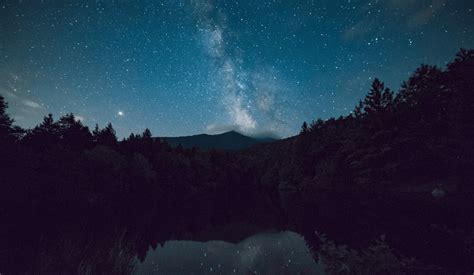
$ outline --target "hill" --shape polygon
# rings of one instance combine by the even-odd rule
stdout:
[[[202,134],[189,136],[175,137],[156,137],[159,139],[166,141],[171,147],[177,147],[180,143],[183,148],[188,149],[195,147],[205,150],[210,150],[214,149],[219,150],[240,150],[249,148],[257,144],[266,143],[276,141],[276,139],[270,138],[256,138],[250,137],[234,131],[231,131],[216,135]]]

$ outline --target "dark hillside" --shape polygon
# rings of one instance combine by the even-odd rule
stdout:
[[[298,136],[267,143],[233,132],[213,136],[205,135],[165,139],[166,143],[153,138],[149,129],[118,142],[112,124],[91,131],[70,113],[56,120],[50,115],[31,130],[15,126],[7,111],[8,104],[0,95],[0,218],[9,223],[5,232],[16,232],[18,228],[35,228],[37,236],[25,241],[19,237],[8,243],[9,253],[0,252],[0,265],[16,261],[22,267],[29,259],[22,251],[40,245],[42,230],[51,229],[59,221],[67,223],[74,219],[92,225],[103,223],[120,224],[126,221],[132,224],[141,219],[146,223],[156,220],[147,214],[166,209],[171,222],[179,208],[172,205],[211,194],[219,198],[223,192],[233,197],[240,192],[239,202],[247,204],[249,189],[272,193],[283,206],[271,204],[276,213],[292,213],[281,220],[277,219],[268,224],[294,222],[296,230],[304,226],[305,237],[316,238],[313,231],[320,228],[336,241],[356,246],[387,233],[394,248],[425,263],[438,266],[446,273],[465,273],[474,269],[474,115],[474,50],[461,50],[453,61],[443,69],[422,64],[396,93],[388,88],[379,79],[375,79],[367,96],[346,116],[304,123]],[[222,219],[231,215],[219,203],[226,204],[226,198],[213,205]],[[184,212],[205,214],[198,203],[187,206]],[[199,228],[192,222],[187,229],[179,225],[172,227],[195,232]],[[290,200],[288,194],[281,191],[290,191],[298,198]]]
[[[181,146],[186,149],[190,149],[194,147],[204,150],[239,150],[249,148],[254,145],[258,144],[272,142],[276,139],[268,138],[255,138],[249,137],[234,131],[230,131],[221,134],[213,135],[203,134],[190,136],[176,137],[158,137],[157,139],[163,140],[173,147]]]

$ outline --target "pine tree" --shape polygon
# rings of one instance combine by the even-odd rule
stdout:
[[[95,128],[92,133],[93,137],[93,141],[97,144],[109,146],[114,146],[117,144],[117,140],[116,133],[111,123],[107,123],[109,124],[103,129],[99,129],[98,124],[96,124]]]
[[[37,146],[44,148],[54,145],[56,145],[59,139],[59,127],[58,123],[55,123],[52,114],[49,114],[43,118],[43,122],[36,126],[27,136],[26,140],[31,143],[35,144]]]
[[[355,118],[359,118],[363,117],[364,113],[363,114],[364,107],[363,102],[360,100],[358,105],[355,108],[353,114]]]
[[[6,139],[7,138],[12,137],[12,125],[13,121],[6,112],[7,107],[8,109],[8,104],[5,100],[3,96],[0,95],[0,140]]]
[[[53,134],[57,134],[58,128],[58,126],[54,121],[52,114],[51,113],[49,114],[43,118],[43,122],[38,126],[35,128],[44,133]]]
[[[108,136],[113,142],[117,142],[116,132],[111,123],[109,122],[106,127],[105,129],[104,129]]]
[[[393,92],[387,88],[386,88],[383,93],[382,96],[382,109],[386,111],[390,109],[392,109],[391,108],[393,104]]]
[[[309,132],[309,129],[307,124],[306,121],[304,121],[301,128],[300,134],[305,134]]]
[[[313,132],[319,130],[323,127],[325,122],[320,118],[316,119],[318,120],[312,122],[309,129],[312,133]]]
[[[402,87],[395,100],[395,104],[399,105],[403,105],[413,107],[418,107],[419,102],[420,103],[433,101],[433,97],[437,97],[436,92],[440,90],[439,81],[442,74],[442,71],[435,66],[423,64],[421,67],[416,69],[416,70],[410,78],[402,84]]]
[[[92,132],[93,138],[95,143],[96,142],[98,141],[98,137],[100,134],[100,130],[98,125],[96,122],[94,130]]]
[[[152,135],[151,131],[147,128],[146,128],[142,135],[143,138],[146,139],[152,139]]]
[[[88,128],[89,127],[84,126],[80,120],[76,120],[76,117],[71,113],[69,113],[60,118],[58,122],[59,130],[59,137],[63,145],[70,148],[75,150],[79,149],[83,149],[90,146],[92,143],[92,136]]]
[[[376,78],[373,82],[370,90],[364,100],[364,112],[368,114],[369,115],[377,113],[381,111],[382,107],[382,95],[384,88],[384,84],[381,82]]]
[[[377,78],[372,82],[371,88],[369,92],[365,98],[363,103],[358,106],[355,111],[359,114],[355,115],[364,115],[359,111],[363,108],[364,113],[368,115],[379,114],[390,109],[393,103],[393,93],[390,89],[385,87],[384,83]]]

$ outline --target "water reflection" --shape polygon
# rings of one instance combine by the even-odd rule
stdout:
[[[217,240],[205,242],[189,241],[167,241],[162,247],[160,246],[155,249],[150,248],[144,261],[137,264],[135,274],[150,274],[154,273],[165,274],[207,274],[211,273],[226,274],[324,274],[322,268],[314,261],[311,252],[302,236],[294,232],[286,231],[284,232],[267,232],[254,235],[236,244]]]
[[[61,212],[59,208],[41,212],[37,215],[20,214],[11,217],[0,227],[0,272],[7,273],[11,271],[28,274],[45,273],[86,274],[205,274],[213,273],[228,274],[269,274],[322,274],[322,268],[314,260],[308,248],[320,253],[321,243],[314,230],[327,234],[330,240],[359,249],[365,249],[369,241],[384,234],[393,248],[427,262],[442,263],[453,270],[471,266],[472,261],[459,253],[465,244],[443,227],[433,226],[454,215],[438,206],[421,208],[390,197],[365,197],[343,194],[320,195],[311,194],[311,200],[298,193],[274,193],[255,190],[230,190],[184,197],[179,200],[175,198],[152,205],[132,207],[125,203],[116,212],[100,209],[82,210],[78,212]]]

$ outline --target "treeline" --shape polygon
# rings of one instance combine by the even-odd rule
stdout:
[[[102,128],[97,125],[92,131],[69,113],[56,120],[49,114],[34,129],[22,129],[8,116],[6,100],[0,96],[0,217],[5,223],[4,233],[0,232],[0,241],[11,239],[12,232],[21,237],[7,244],[9,253],[2,253],[6,263],[16,261],[26,266],[32,257],[17,258],[33,247],[31,255],[46,255],[54,266],[57,254],[67,254],[67,245],[41,233],[61,234],[59,219],[89,225],[77,228],[80,238],[71,237],[77,244],[78,250],[91,237],[80,231],[97,233],[97,240],[103,240],[102,233],[110,235],[110,248],[126,239],[143,241],[138,247],[128,247],[123,259],[123,268],[127,269],[136,251],[146,252],[149,244],[142,236],[166,229],[166,220],[158,220],[154,212],[170,212],[166,216],[173,222],[176,206],[198,191],[211,192],[224,188],[237,188],[243,185],[298,190],[311,198],[326,192],[344,193],[348,196],[328,196],[319,203],[326,206],[316,221],[321,225],[335,223],[335,228],[328,225],[327,231],[347,228],[357,241],[370,233],[366,225],[370,224],[403,236],[399,241],[408,250],[422,248],[439,256],[442,263],[464,263],[465,267],[455,265],[452,270],[467,269],[474,258],[473,205],[474,183],[474,50],[461,50],[445,69],[422,64],[397,92],[386,87],[382,81],[375,79],[368,94],[348,116],[304,123],[298,136],[237,152],[205,152],[195,149],[173,148],[161,140],[153,138],[149,129],[119,141],[111,123]],[[329,268],[338,268],[342,265],[356,268],[392,266],[394,270],[406,262],[391,252],[383,242],[378,242],[359,253],[323,240],[322,253]],[[410,201],[395,196],[400,193],[423,193],[429,196],[434,187],[447,192],[447,200],[435,200],[425,203],[415,195]],[[112,266],[116,264],[110,252],[99,253],[98,244],[70,258],[79,259],[108,258]],[[98,230],[110,220],[127,223],[126,230],[111,234]],[[177,228],[193,231],[198,225],[171,222],[167,232],[172,235]],[[304,208],[297,207],[291,216],[304,215],[303,224],[311,223]],[[364,196],[372,193],[386,193],[384,198]],[[36,253],[34,246],[52,254]],[[247,195],[236,198],[246,205]],[[197,208],[189,213],[202,214],[201,208]],[[193,199],[193,206],[199,204],[199,197]],[[50,227],[56,230],[43,230],[39,227]],[[234,197],[234,190],[225,190]],[[383,258],[380,265],[372,264]],[[428,263],[433,262],[429,252]],[[76,266],[75,261],[65,265]]]
[[[14,125],[7,112],[7,104],[4,98],[0,96],[0,201],[5,208],[17,213],[22,210],[40,212],[44,214],[52,211],[57,215],[71,211],[99,210],[106,213],[119,212],[129,215],[136,211],[142,211],[144,207],[154,207],[163,200],[173,200],[164,193],[183,196],[196,190],[216,189],[219,182],[235,185],[244,179],[235,170],[233,162],[223,161],[234,158],[225,152],[217,152],[203,153],[195,149],[184,149],[180,146],[173,148],[163,141],[153,138],[149,128],[140,134],[133,134],[119,142],[114,129],[111,123],[101,129],[97,124],[93,132],[72,114],[66,114],[55,121],[51,114],[45,117],[41,123],[32,129],[23,129]]]
[[[245,168],[255,172],[262,171],[260,181],[262,185],[305,189],[356,190],[379,191],[389,189],[409,189],[426,187],[433,189],[435,185],[445,189],[473,191],[474,165],[474,78],[474,51],[462,49],[444,70],[435,66],[423,65],[417,69],[396,93],[387,87],[379,79],[375,79],[368,94],[349,115],[325,120],[318,119],[309,123],[303,122],[300,135],[277,144],[255,149],[249,154],[242,154],[242,164],[252,163]]]
[[[70,113],[55,121],[52,115],[46,116],[42,122],[32,129],[22,129],[14,124],[7,112],[7,102],[0,96],[0,200],[12,205],[28,205],[34,210],[40,205],[54,206],[58,209],[99,206],[106,209],[123,208],[124,202],[133,202],[139,205],[157,201],[165,189],[182,192],[251,184],[268,187],[284,187],[300,189],[361,190],[384,190],[388,188],[402,188],[439,185],[449,188],[473,191],[474,149],[474,95],[474,50],[461,50],[443,71],[435,66],[421,65],[396,93],[375,78],[367,95],[348,116],[304,123],[300,134],[296,137],[241,152],[204,152],[194,149],[172,148],[164,142],[153,138],[148,128],[142,134],[133,134],[121,141],[117,140],[113,127],[110,123],[104,128],[95,127],[92,132]]]

